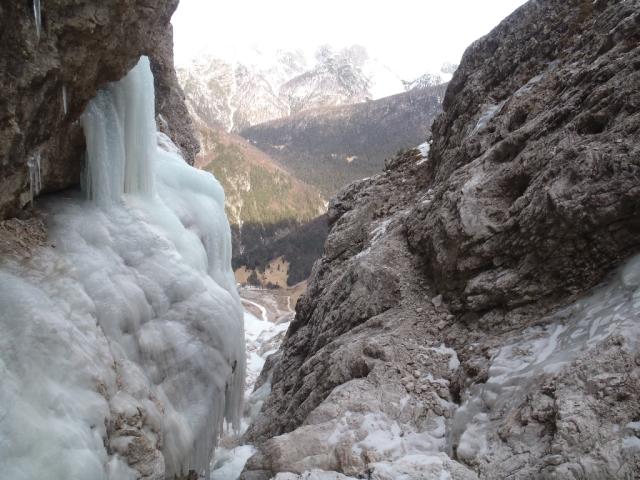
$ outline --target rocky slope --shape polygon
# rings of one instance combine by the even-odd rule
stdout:
[[[161,74],[156,80],[160,90],[180,95],[170,65],[171,31],[168,27],[170,18],[177,5],[177,0],[164,0],[160,2],[110,0],[98,3],[81,0],[53,0],[44,2],[4,2],[0,7],[0,90],[4,93],[0,98],[0,162],[1,168],[0,218],[14,215],[31,200],[32,193],[55,191],[78,183],[84,140],[78,120],[85,106],[99,88],[108,82],[122,78],[143,53],[150,55],[156,72]],[[192,159],[195,148],[187,121],[177,109],[181,100],[165,95],[159,108],[176,140]],[[35,9],[35,5],[42,5],[42,10]]]
[[[243,130],[241,135],[274,158],[298,177],[307,183],[318,187],[327,196],[333,195],[341,188],[351,182],[380,172],[386,158],[390,158],[400,149],[411,148],[424,142],[427,137],[432,122],[440,110],[446,85],[440,85],[414,90],[373,101],[345,106],[310,110],[285,118],[265,123]]]
[[[271,394],[245,438],[260,448],[247,464],[243,478],[329,478],[422,479],[426,478],[485,479],[565,478],[570,479],[634,478],[640,474],[640,329],[637,323],[640,288],[640,253],[640,1],[537,0],[527,3],[468,49],[448,88],[441,115],[433,126],[433,143],[427,159],[415,149],[388,162],[384,173],[351,185],[330,203],[330,231],[322,260],[317,263],[280,352],[270,363]]]

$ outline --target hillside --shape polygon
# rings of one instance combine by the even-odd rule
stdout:
[[[233,260],[234,269],[244,268],[248,270],[248,275],[252,271],[256,271],[256,280],[262,277],[259,275],[269,269],[283,270],[283,281],[281,286],[292,286],[308,278],[314,262],[322,256],[324,244],[328,234],[328,223],[326,214],[291,228],[288,232],[281,236],[274,236],[244,247],[242,253],[234,255]],[[266,286],[267,282],[254,282]]]
[[[235,269],[245,265],[244,259],[248,249],[258,249],[261,253],[252,255],[251,268],[264,265],[270,260],[283,254],[281,245],[273,255],[269,253],[269,245],[325,212],[325,201],[316,189],[294,178],[266,154],[236,135],[219,128],[210,128],[199,122],[197,126],[201,143],[201,152],[196,159],[196,166],[214,174],[223,186],[225,193],[225,208],[232,229],[233,249],[233,264]],[[292,271],[309,271],[311,263],[320,253],[315,248],[316,256],[310,261],[306,258],[287,258],[292,264]],[[321,245],[324,240],[322,235],[319,240]]]
[[[276,160],[295,176],[308,184],[316,186],[328,198],[350,182],[376,174],[382,170],[385,159],[392,157],[398,150],[411,148],[424,142],[427,137],[432,121],[440,111],[446,85],[416,89],[374,101],[336,107],[320,108],[299,113],[290,117],[264,123],[242,130],[241,135]]]

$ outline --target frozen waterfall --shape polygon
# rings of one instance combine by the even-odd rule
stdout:
[[[245,369],[243,314],[230,265],[231,250],[230,231],[224,212],[224,194],[218,182],[208,173],[189,167],[177,153],[158,149],[154,118],[153,78],[145,56],[125,78],[99,92],[81,118],[87,141],[87,161],[82,194],[50,197],[41,201],[47,221],[48,245],[22,258],[0,258],[0,477],[9,479],[120,480],[146,475],[169,478],[192,471],[206,475],[215,443],[225,420],[237,428],[242,407]]]

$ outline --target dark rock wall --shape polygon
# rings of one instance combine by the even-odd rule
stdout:
[[[169,58],[171,41],[170,18],[179,0],[48,0],[42,3],[42,25],[38,37],[32,2],[26,1],[2,2],[0,8],[0,219],[15,215],[28,201],[30,187],[28,161],[36,155],[41,155],[42,192],[55,191],[78,183],[84,139],[78,120],[86,104],[100,87],[125,75],[143,53],[154,58],[155,70],[167,76],[158,80],[160,93],[169,92],[176,81]],[[166,98],[159,100],[159,111],[170,124],[181,114],[174,105],[176,101]],[[63,111],[63,87],[67,94],[68,112]],[[177,142],[189,151],[190,142],[178,137]],[[170,133],[176,132],[172,124]]]

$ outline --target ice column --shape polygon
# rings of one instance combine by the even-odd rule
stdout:
[[[41,1],[39,0],[33,0],[33,8],[35,24],[36,28],[36,32],[38,39],[40,38],[41,26]]]

